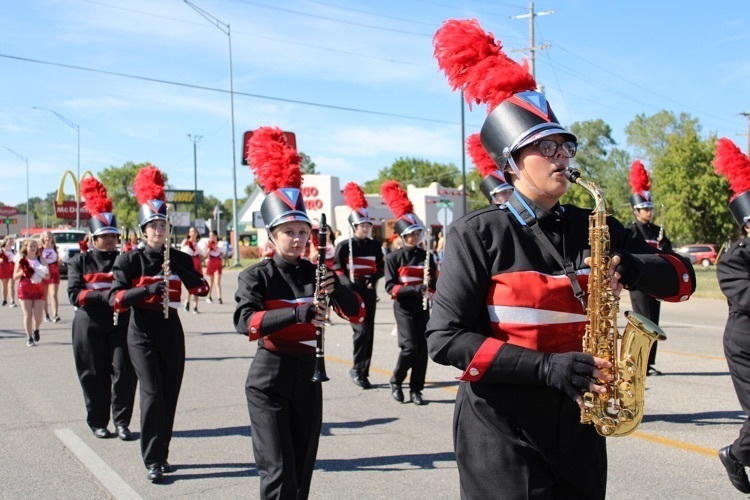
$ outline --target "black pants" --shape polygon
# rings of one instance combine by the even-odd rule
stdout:
[[[429,318],[429,311],[423,310],[421,299],[402,303],[398,300],[394,304],[394,313],[397,326],[399,351],[399,356],[390,382],[401,385],[407,376],[407,372],[411,369],[411,373],[409,385],[411,392],[421,392],[424,387],[428,358],[427,345],[425,333],[427,322]]]
[[[460,383],[454,415],[454,442],[460,481],[461,499],[482,500],[492,498],[515,499],[604,499],[606,491],[607,461],[605,439],[597,434],[593,425],[584,425],[579,422],[580,410],[573,400],[559,390],[544,386],[479,383]]]
[[[254,455],[260,478],[260,499],[307,499],[316,458],[322,422],[322,393],[321,384],[310,381],[314,371],[314,358],[303,360],[259,347],[248,373],[245,389],[252,430],[252,442]]]
[[[377,293],[374,288],[368,288],[361,286],[357,286],[352,288],[363,299],[366,310],[366,314],[364,322],[358,324],[352,323],[353,335],[353,370],[365,377],[369,377],[369,372],[373,348],[374,334],[374,324],[377,300],[376,302]]]
[[[184,371],[185,357],[184,332],[176,313],[172,311],[168,320],[146,332],[141,331],[132,321],[128,333],[128,346],[130,355],[140,386],[141,432],[141,450],[144,463],[147,468],[167,461],[178,399]]]
[[[659,324],[660,310],[660,306],[661,302],[654,298],[646,292],[639,290],[631,290],[630,293],[631,301],[634,312],[640,314],[658,325]],[[657,348],[659,342],[654,342],[649,353],[648,366],[653,366],[655,363]]]
[[[741,462],[746,465],[750,465],[750,336],[747,329],[747,319],[745,315],[735,312],[730,312],[725,329],[723,341],[725,354],[732,381],[740,404],[746,416],[738,437],[731,446],[732,454]]]
[[[109,324],[105,324],[105,318],[91,317],[84,309],[78,309],[75,313],[72,330],[72,346],[77,373],[82,387],[87,416],[87,423],[92,428],[106,428],[110,419],[110,408],[113,422],[116,426],[129,426],[132,415],[137,382],[134,370],[130,360],[127,344],[127,316],[124,323],[119,326],[113,326],[111,313],[106,318]]]

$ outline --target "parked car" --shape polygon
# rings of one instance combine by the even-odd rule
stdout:
[[[715,264],[718,252],[717,246],[713,244],[693,244],[680,247],[675,250],[676,252],[689,258],[692,263],[699,263],[704,267],[708,267]]]
[[[80,247],[79,242],[85,238],[87,231],[83,230],[69,229],[50,230],[54,236],[60,258],[59,271],[62,278],[67,278],[68,264],[72,257],[80,253]]]

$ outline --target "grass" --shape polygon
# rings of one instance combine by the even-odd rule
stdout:
[[[720,290],[716,274],[716,267],[712,266],[705,268],[696,264],[695,269],[696,279],[697,283],[696,290],[692,297],[718,299],[725,299],[725,297]]]

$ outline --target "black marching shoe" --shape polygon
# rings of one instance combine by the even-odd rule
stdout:
[[[412,403],[419,406],[426,405],[426,403],[423,398],[420,392],[416,391],[417,392],[411,392],[410,395],[410,399]]]
[[[364,389],[368,389],[372,387],[372,386],[367,377],[361,374],[353,369],[349,370],[349,374],[355,384],[363,388]]]
[[[390,381],[391,394],[394,400],[400,403],[404,403],[404,396],[403,391],[401,385]]]
[[[40,338],[40,333],[38,329],[37,330],[33,330],[33,339],[35,342],[39,342]]]
[[[92,428],[92,431],[95,436],[100,439],[106,439],[111,437],[112,436],[109,430],[105,427],[101,428]]]
[[[174,472],[174,467],[166,461],[160,465],[161,468],[161,472],[166,474]]]
[[[163,478],[162,465],[153,465],[148,468],[147,479],[154,483],[160,482]]]
[[[730,480],[734,487],[741,492],[746,494],[750,493],[750,481],[748,478],[744,465],[731,453],[730,446],[727,446],[718,451],[718,455],[726,470]]]
[[[132,434],[128,427],[128,426],[123,425],[119,425],[116,427],[117,435],[122,441],[128,441],[132,440]]]
[[[647,375],[650,376],[657,376],[662,375],[662,372],[652,366],[649,366],[647,370]]]

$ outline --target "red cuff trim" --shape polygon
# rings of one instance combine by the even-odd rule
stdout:
[[[497,353],[506,342],[493,338],[487,338],[482,344],[467,368],[458,380],[465,382],[477,382],[484,376],[489,366]]]
[[[258,340],[261,336],[260,331],[261,327],[261,323],[266,311],[256,311],[252,316],[250,322],[248,326],[248,335],[249,341],[253,341]]]
[[[334,271],[337,275],[342,276],[346,276],[346,275],[345,271],[341,270],[336,270]]]
[[[114,303],[114,311],[115,313],[119,313],[124,311],[128,309],[128,308],[122,306],[122,300],[127,290],[121,290],[116,293]]]
[[[78,301],[78,307],[82,307],[86,305],[85,303],[85,299],[88,294],[91,293],[91,290],[84,290],[79,293],[77,303]]]
[[[208,295],[210,288],[205,279],[203,279],[201,285],[193,288],[188,288],[187,290],[189,294],[203,297]]]
[[[341,318],[346,320],[351,323],[360,324],[365,321],[366,313],[365,303],[364,302],[360,295],[353,291],[357,297],[357,299],[359,306],[358,312],[354,315],[350,316],[345,313],[339,308],[334,306],[334,310]]]
[[[403,285],[397,284],[399,285],[394,285],[394,286],[391,291],[391,297],[392,299],[396,299],[397,296],[399,291],[402,286]]]
[[[676,295],[668,297],[663,297],[662,300],[669,302],[680,302],[688,300],[692,292],[695,288],[695,284],[691,279],[691,275],[682,260],[673,255],[665,254],[660,254],[660,256],[669,262],[673,266],[678,277],[679,283],[678,291]]]

